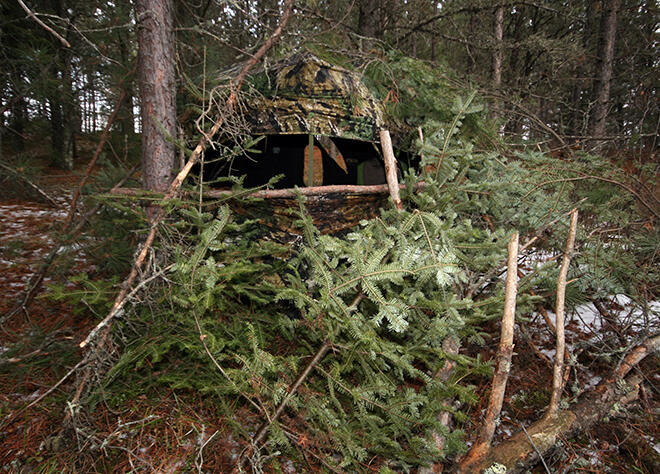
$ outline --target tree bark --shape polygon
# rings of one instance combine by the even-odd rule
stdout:
[[[133,78],[129,77],[124,80],[123,92],[126,94],[122,109],[118,115],[117,120],[122,136],[132,136],[135,131],[135,123],[133,109]],[[117,37],[122,63],[127,69],[132,62],[129,45],[125,37],[123,32],[120,32]]]
[[[564,254],[557,283],[557,290],[555,311],[556,317],[555,331],[556,337],[556,349],[555,360],[553,368],[553,377],[551,397],[546,416],[551,417],[557,416],[559,409],[564,382],[564,367],[565,337],[565,302],[566,282],[570,263],[574,247],[577,230],[578,211],[575,208],[571,213],[570,227]]]
[[[600,33],[598,51],[598,60],[596,74],[596,80],[594,85],[593,94],[594,105],[591,117],[589,133],[593,137],[601,137],[605,135],[606,121],[608,113],[608,106],[610,98],[610,89],[613,67],[614,52],[617,20],[617,16],[620,4],[619,0],[606,0],[601,17]]]
[[[492,79],[493,89],[497,91],[501,88],[502,78],[503,48],[502,46],[503,38],[504,7],[500,6],[496,8],[495,17],[494,33],[495,45],[492,61]]]
[[[135,8],[138,25],[138,73],[141,103],[142,137],[142,169],[143,185],[147,190],[166,191],[173,177],[175,162],[175,148],[173,140],[176,135],[176,125],[174,45],[173,12],[172,0],[136,0]]]
[[[358,34],[364,37],[371,38],[380,38],[379,25],[379,9],[378,0],[360,0],[358,3]],[[372,42],[368,41],[363,44],[364,49],[369,49]]]
[[[54,90],[51,94],[49,101],[51,132],[51,162],[53,166],[63,169],[67,168],[64,150],[65,146],[64,136],[63,115],[60,94],[59,90]]]

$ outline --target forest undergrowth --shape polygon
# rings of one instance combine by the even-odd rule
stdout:
[[[405,210],[383,209],[379,217],[339,236],[320,235],[306,213],[302,195],[296,212],[300,235],[291,241],[278,239],[260,222],[232,211],[233,197],[219,203],[183,197],[166,203],[168,215],[139,284],[104,346],[91,346],[101,354],[89,373],[94,383],[78,398],[71,396],[81,381],[72,377],[37,405],[24,408],[76,364],[81,355],[77,345],[109,310],[119,279],[147,225],[140,200],[103,194],[127,171],[106,163],[86,191],[86,207],[104,203],[69,254],[85,261],[62,258],[46,290],[30,307],[4,324],[1,349],[0,460],[8,471],[126,471],[139,470],[223,472],[236,468],[254,472],[408,472],[434,464],[451,468],[472,443],[487,403],[505,300],[508,240],[517,231],[520,235],[515,345],[503,410],[497,421],[496,442],[542,418],[551,396],[557,281],[572,209],[580,214],[566,291],[567,367],[561,407],[566,409],[608,376],[632,349],[660,332],[658,202],[653,186],[658,164],[647,160],[631,172],[616,155],[609,158],[575,152],[568,159],[531,147],[505,147],[492,131],[486,107],[474,93],[459,91],[419,63],[400,58],[366,70],[382,100],[395,87],[387,82],[404,70],[410,73],[396,83],[398,102],[389,104],[393,130],[400,126],[400,142],[422,156],[421,167],[403,174],[409,190],[422,180],[425,187],[403,195]],[[544,459],[554,472],[653,472],[658,458],[660,393],[659,358],[651,354],[638,368],[643,377],[638,400],[617,409],[594,427],[563,443]],[[20,221],[9,209],[34,205],[11,200],[1,208],[15,225],[0,236],[6,275],[25,272],[23,257],[34,246],[51,247],[51,239],[34,244],[16,237],[19,224],[27,235],[57,231],[42,220]],[[16,294],[7,292],[3,309],[8,309]],[[51,220],[63,217],[53,208]],[[442,86],[445,95],[431,94]]]

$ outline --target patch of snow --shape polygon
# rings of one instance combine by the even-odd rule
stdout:
[[[42,394],[42,390],[41,389],[37,389],[37,390],[30,394],[21,397],[23,401],[27,402],[31,402],[35,400]]]
[[[601,315],[593,304],[594,303],[588,303],[576,307],[573,314],[576,316],[579,328],[586,332],[590,332],[601,327]]]
[[[596,386],[602,381],[602,377],[593,375],[591,375],[588,380],[584,388],[585,391],[595,387]]]

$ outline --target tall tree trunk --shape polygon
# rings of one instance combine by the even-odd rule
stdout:
[[[119,115],[117,120],[122,136],[132,136],[134,132],[135,122],[133,108],[133,77],[125,79],[124,84],[124,89],[126,93],[126,98],[122,106],[122,110]],[[132,59],[127,41],[124,37],[122,32],[120,32],[117,37],[122,64],[128,69],[132,61]]]
[[[67,164],[65,156],[65,143],[64,136],[63,115],[60,94],[60,90],[54,90],[49,100],[51,132],[51,162],[53,166],[63,169],[67,169]]]
[[[610,88],[613,69],[614,50],[616,33],[617,17],[619,6],[619,0],[606,0],[604,6],[601,19],[596,76],[593,92],[594,107],[592,112],[589,131],[592,137],[601,137],[605,135],[606,122],[608,111],[610,96]]]
[[[71,69],[72,54],[70,49],[63,47],[59,39],[49,36],[56,59],[49,69],[52,83],[52,87],[49,100],[51,116],[52,146],[52,163],[62,169],[72,169],[75,152],[74,127],[75,119],[75,107],[73,93],[73,83]],[[49,0],[50,8],[56,15],[63,18],[68,17],[68,11],[64,0]]]
[[[435,63],[437,52],[437,36],[434,32],[431,37],[431,52],[430,50],[431,57],[431,61]],[[435,0],[433,3],[433,9],[432,14],[434,18],[437,14],[437,10],[438,4]],[[433,23],[433,29],[435,32],[437,21]]]
[[[367,38],[380,38],[379,25],[379,0],[358,0],[358,34]],[[368,40],[363,43],[363,49],[369,49],[373,45],[371,41]]]
[[[97,125],[96,120],[97,120],[96,97],[94,75],[93,73],[89,75],[89,85],[90,89],[89,93],[90,101],[90,107],[91,129],[92,133],[96,132]]]
[[[504,10],[504,6],[498,6],[495,11],[494,34],[495,45],[492,58],[492,86],[495,93],[500,91],[502,83],[503,48]],[[499,104],[494,107],[495,111],[494,115],[499,115],[497,109]]]
[[[175,160],[175,148],[171,139],[176,136],[175,80],[173,10],[172,0],[136,0],[135,7],[138,24],[138,72],[141,102],[142,140],[142,166],[143,186],[148,190],[165,191],[168,187],[173,176]]]
[[[25,140],[24,135],[25,125],[27,118],[27,104],[24,98],[20,96],[20,92],[16,92],[13,102],[10,107],[11,113],[10,127],[13,131],[14,140],[13,141],[17,151],[21,152],[25,150]]]
[[[64,156],[67,169],[72,169],[77,157],[76,138],[76,134],[78,115],[77,98],[73,91],[73,82],[71,62],[71,54],[70,50],[61,49],[62,67],[61,75],[62,79],[62,111],[64,139]]]
[[[495,46],[492,61],[492,85],[494,90],[499,90],[501,86],[502,80],[503,48],[503,34],[504,12],[504,6],[500,6],[496,8],[495,17],[494,32]]]

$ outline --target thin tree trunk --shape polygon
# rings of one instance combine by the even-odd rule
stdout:
[[[64,135],[63,146],[64,158],[67,169],[72,169],[77,157],[76,140],[77,100],[73,91],[73,83],[71,61],[71,53],[69,49],[61,51],[62,69],[61,73],[63,90],[62,97],[62,115],[63,121],[62,123]]]
[[[431,62],[435,62],[437,54],[437,36],[436,34],[432,34],[431,39]],[[432,13],[434,17],[437,15],[437,11],[438,3],[434,1],[433,4],[433,11]],[[435,23],[434,25],[434,30],[435,28]]]
[[[12,119],[10,122],[10,126],[14,132],[14,141],[16,148],[16,150],[21,152],[25,150],[25,140],[24,133],[26,117],[26,100],[22,97],[19,96],[11,105]]]
[[[378,0],[359,0],[358,5],[358,34],[367,38],[379,38],[378,23]],[[362,43],[362,48],[366,50],[371,47],[372,41],[367,40]]]
[[[492,60],[492,81],[493,89],[497,91],[501,88],[502,78],[503,48],[502,44],[503,40],[504,6],[500,6],[496,8],[495,17],[494,33],[495,43],[495,47]]]
[[[51,163],[55,166],[62,169],[66,169],[66,162],[64,152],[64,134],[62,105],[59,95],[59,90],[54,90],[49,100],[51,131]]]
[[[591,117],[589,133],[593,137],[601,137],[605,135],[606,122],[610,97],[610,90],[613,67],[614,51],[616,34],[617,16],[620,4],[618,0],[607,0],[604,5],[601,20],[598,54],[598,63],[596,73],[596,81],[594,85],[593,94],[594,105]]]
[[[121,134],[124,136],[132,136],[135,130],[135,121],[133,109],[133,82],[132,77],[122,79],[125,84],[122,91],[125,92],[126,96],[123,109],[119,114],[117,121],[120,127]],[[128,67],[132,60],[128,45],[126,40],[121,33],[118,36],[118,42],[122,64]]]
[[[138,25],[138,72],[141,100],[142,136],[142,167],[143,185],[147,190],[166,191],[173,177],[175,162],[175,147],[172,140],[176,135],[175,73],[174,52],[173,5],[171,0],[136,0],[135,8]]]
[[[92,74],[90,85],[91,89],[90,94],[91,92],[91,131],[93,134],[96,130],[97,126],[96,127],[97,117],[96,100],[95,85],[93,76]]]

